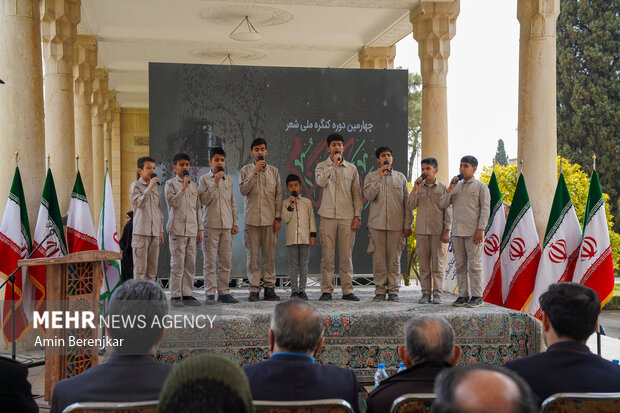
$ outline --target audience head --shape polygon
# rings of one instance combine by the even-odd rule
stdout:
[[[539,411],[533,394],[526,382],[515,373],[502,367],[489,365],[475,364],[449,369],[445,369],[437,376],[434,386],[434,391],[437,398],[433,404],[432,409],[433,413],[493,413],[497,412],[510,413],[534,413]]]
[[[402,361],[408,367],[414,364],[426,361],[441,361],[452,364],[453,366],[457,364],[462,353],[461,348],[455,342],[455,332],[451,325],[442,317],[434,315],[425,315],[427,316],[416,317],[407,322],[404,327],[405,346],[400,346],[398,351]]]
[[[247,377],[239,366],[226,358],[216,355],[211,354],[195,356],[176,364],[164,383],[160,396],[158,407],[158,413],[168,413],[208,411],[212,413],[250,413],[254,412],[251,393]]]
[[[114,323],[110,322],[107,328],[108,334],[114,339],[122,339],[122,345],[115,348],[116,354],[137,355],[154,354],[156,348],[163,337],[164,330],[161,326],[161,321],[168,311],[167,301],[164,292],[154,281],[143,279],[132,279],[123,283],[113,294],[109,302],[108,313],[109,319],[133,317],[139,320],[143,317],[144,325],[136,323],[133,327],[129,325],[125,326],[121,322]],[[154,325],[153,320],[157,318],[159,322]]]
[[[595,291],[583,285],[575,283],[559,283],[550,285],[547,291],[540,296],[539,301],[543,314],[543,332],[548,346],[558,341],[575,341],[585,343],[590,335],[596,330],[600,308],[600,299]]]
[[[271,324],[269,334],[270,353],[285,352],[305,354],[315,356],[318,352],[323,343],[323,338],[324,318],[313,305],[300,299],[295,298],[282,302],[276,306],[271,320]]]

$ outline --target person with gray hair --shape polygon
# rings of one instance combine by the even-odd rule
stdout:
[[[461,356],[462,351],[459,345],[455,343],[455,332],[451,325],[442,317],[434,315],[427,315],[413,318],[406,323],[404,327],[405,345],[399,346],[398,353],[406,369],[382,381],[380,385],[370,393],[367,399],[367,413],[388,412],[394,400],[407,393],[432,393],[435,379],[440,372],[457,364]]]
[[[360,387],[354,372],[349,369],[316,362],[315,358],[323,344],[324,317],[319,313],[315,306],[298,298],[294,298],[276,305],[268,334],[270,356],[269,360],[249,365],[243,367],[249,381],[252,394],[254,400],[282,401],[293,401],[327,399],[333,398],[346,400],[353,408],[354,412],[359,412],[358,401],[358,394]]]
[[[136,323],[133,328],[124,328],[121,323],[108,322],[107,334],[121,345],[113,349],[113,353],[104,364],[92,367],[78,375],[58,382],[53,391],[50,412],[55,413],[61,412],[68,406],[77,402],[125,402],[157,400],[163,384],[171,369],[168,365],[154,361],[154,354],[165,332],[161,325],[161,319],[168,313],[168,306],[164,292],[154,281],[143,279],[131,279],[122,284],[113,294],[108,307],[108,316],[111,320],[114,316],[131,317],[139,317],[144,323]],[[156,317],[160,322],[153,326]]]
[[[433,413],[493,413],[497,412],[512,413],[535,413],[539,411],[533,394],[527,383],[515,373],[503,367],[484,364],[473,364],[465,366],[442,371],[438,376],[435,382],[434,390],[436,398],[432,406]]]

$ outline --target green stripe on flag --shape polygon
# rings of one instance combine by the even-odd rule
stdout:
[[[47,174],[44,186],[41,203],[47,208],[50,221],[54,224],[52,229],[59,241],[59,248],[63,256],[67,254],[67,248],[62,221],[62,216],[61,214],[51,169],[48,168]]]
[[[584,219],[582,227],[584,232],[588,223],[589,223],[596,214],[600,208],[604,206],[604,201],[601,187],[597,172],[594,170],[590,180],[590,184],[588,196],[585,210],[584,215]]]
[[[572,205],[573,205],[570,196],[563,174],[561,172],[559,178],[551,208],[550,215],[545,234],[545,237],[543,245],[543,249],[546,247],[560,227]]]
[[[18,167],[16,167],[14,177],[9,196],[20,207],[21,232],[25,239],[28,247],[29,252],[32,246],[32,241],[25,197],[22,182],[21,175]]]
[[[488,222],[485,230],[485,234],[488,232],[493,222],[495,216],[498,210],[503,207],[503,202],[497,179],[494,171],[489,181],[488,187],[490,194],[490,201],[491,209]]]
[[[511,239],[511,235],[517,225],[530,207],[529,197],[528,195],[524,177],[522,173],[519,176],[513,199],[507,219],[506,225],[502,239],[500,251],[503,251]]]

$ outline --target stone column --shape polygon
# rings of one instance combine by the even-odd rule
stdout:
[[[113,117],[116,107],[116,93],[113,91],[108,91],[104,105],[104,159],[108,159],[108,163],[107,167],[112,175],[112,127]]]
[[[452,2],[435,2],[422,0],[420,4],[410,11],[410,18],[413,28],[413,35],[418,43],[418,53],[420,58],[423,83],[422,94],[422,158],[429,157],[435,157],[439,164],[438,180],[447,184],[449,180],[448,130],[447,105],[447,87],[446,80],[448,69],[448,60],[450,53],[450,40],[454,37],[456,29],[456,20],[460,10],[460,0],[456,0]]]
[[[20,168],[26,200],[31,230],[35,229],[45,174],[45,146],[41,38],[38,0],[1,0],[0,5],[0,77],[6,84],[0,84],[0,157],[0,214],[2,217],[10,189],[15,167],[15,152],[20,151]]]
[[[80,20],[80,0],[40,0],[42,50],[44,65],[44,81],[45,139],[46,151],[51,157],[51,167],[55,180],[60,208],[63,215],[67,213],[75,176],[74,108],[73,95],[73,49],[77,34],[77,25]]]
[[[92,166],[93,172],[94,208],[95,214],[93,218],[96,227],[98,225],[99,213],[101,209],[103,197],[105,167],[104,160],[104,125],[105,121],[104,106],[107,99],[108,85],[108,78],[107,71],[102,68],[96,68],[93,84],[92,103],[92,136],[93,162]]]
[[[544,238],[545,231],[557,181],[557,169],[556,78],[556,21],[560,11],[560,0],[518,0],[517,16],[520,23],[519,72],[518,125],[518,161],[523,161],[522,169],[527,185],[536,225],[541,242]]]
[[[73,63],[74,95],[75,153],[79,156],[80,172],[93,218],[100,207],[95,208],[94,199],[93,176],[92,118],[91,103],[95,68],[97,64],[97,41],[95,36],[78,35],[74,50]]]
[[[394,60],[396,52],[396,48],[393,44],[391,47],[365,47],[359,52],[358,57],[360,64],[360,68],[365,69],[394,69]]]

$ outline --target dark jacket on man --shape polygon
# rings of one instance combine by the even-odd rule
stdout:
[[[27,379],[28,373],[26,366],[14,360],[4,357],[0,357],[0,411],[12,412],[35,413],[40,410],[34,400],[31,390],[31,386]]]
[[[446,368],[452,367],[449,363],[441,361],[425,361],[413,365],[405,370],[395,374],[382,381],[380,385],[370,393],[367,399],[367,408],[366,413],[389,413],[394,400],[403,395],[409,393],[433,393],[434,382],[437,375]]]
[[[592,353],[586,345],[576,342],[560,342],[549,346],[546,352],[507,362],[505,366],[520,375],[529,385],[538,398],[540,405],[547,398],[553,394],[565,392],[620,392],[620,366],[608,361],[597,355]]]
[[[132,247],[133,223],[133,219],[130,219],[125,225],[122,232],[122,235],[119,241],[119,246],[122,251],[121,268],[121,275],[122,283],[126,281],[133,278],[133,252]]]
[[[334,398],[343,399],[350,403],[356,413],[359,412],[358,402],[359,386],[355,373],[349,369],[315,362],[313,358],[307,355],[290,353],[274,353],[268,361],[242,366],[249,380],[252,394],[254,400],[287,401],[313,400]]]

